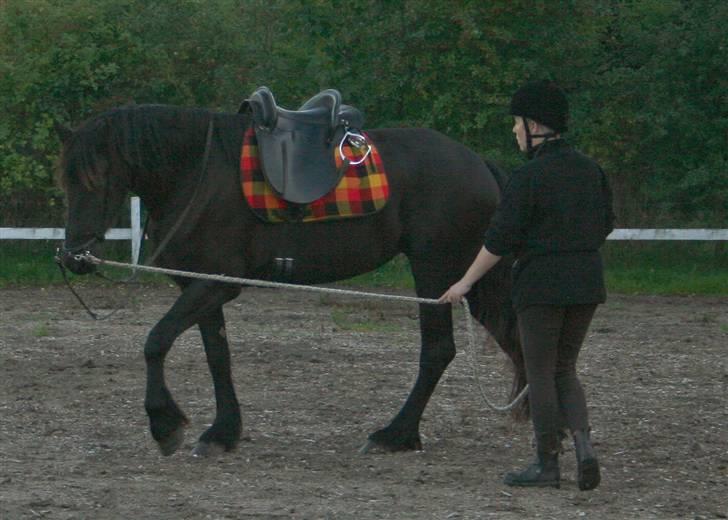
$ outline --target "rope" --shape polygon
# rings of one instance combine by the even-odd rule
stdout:
[[[473,321],[467,300],[463,297],[462,302],[466,316],[465,318],[469,341],[469,348],[466,349],[470,358],[471,364],[473,371],[473,377],[480,393],[481,397],[488,407],[496,411],[508,411],[515,407],[528,393],[530,385],[526,385],[511,403],[502,406],[492,403],[486,394],[481,383],[477,360],[475,358],[476,347],[475,342],[475,331],[473,325]]]
[[[391,295],[313,286],[302,285],[253,279],[241,278],[224,275],[217,275],[193,272],[141,265],[136,265],[97,258],[90,255],[85,258],[93,264],[125,268],[130,268],[148,272],[175,276],[246,285],[268,288],[275,288],[295,290],[300,290],[330,294],[355,296],[425,304],[441,304],[437,299]]]
[[[294,290],[299,290],[329,294],[342,295],[423,304],[442,305],[437,299],[414,297],[357,291],[286,283],[209,274],[142,265],[137,265],[101,259],[87,254],[86,259],[93,264],[124,268],[129,268],[154,273],[191,278],[269,288],[276,288]],[[512,402],[503,406],[496,405],[488,398],[482,385],[475,357],[476,347],[473,320],[467,299],[463,298],[461,302],[463,306],[468,336],[468,352],[473,370],[473,375],[482,398],[488,407],[496,411],[508,411],[515,407],[528,393],[529,388],[527,384]]]

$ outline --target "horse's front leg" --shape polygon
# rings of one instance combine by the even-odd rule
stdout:
[[[443,373],[455,356],[455,348],[453,336],[451,309],[450,305],[420,305],[421,349],[418,378],[403,407],[388,426],[371,434],[367,442],[361,450],[363,454],[376,447],[389,451],[422,450],[422,445],[419,433],[419,426],[422,415]]]
[[[197,280],[184,287],[180,296],[169,311],[153,328],[148,336],[144,349],[145,360],[147,367],[147,383],[145,401],[145,407],[150,423],[151,433],[164,455],[169,455],[175,452],[183,442],[184,428],[188,423],[187,419],[173,399],[164,379],[164,361],[175,340],[179,335],[226,302],[237,296],[240,291],[239,287]]]
[[[221,307],[206,316],[200,321],[199,326],[205,349],[208,365],[213,379],[216,402],[216,416],[214,422],[201,436],[196,447],[192,453],[196,456],[213,456],[235,448],[240,439],[242,428],[242,424],[239,404],[235,394],[231,373],[231,357],[225,329],[225,320]]]

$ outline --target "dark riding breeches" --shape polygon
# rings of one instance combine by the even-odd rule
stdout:
[[[572,432],[589,428],[588,417],[584,392],[576,373],[576,364],[579,352],[596,309],[596,304],[563,306],[549,305],[538,305],[530,306],[518,312],[518,323],[521,337],[528,383],[531,415],[536,435],[553,434],[566,425]]]

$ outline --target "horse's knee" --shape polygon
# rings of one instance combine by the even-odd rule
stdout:
[[[238,297],[242,290],[242,286],[235,284],[225,283],[221,283],[216,286],[225,294],[225,301],[229,301],[234,299]]]
[[[424,345],[420,357],[420,366],[439,369],[444,371],[447,366],[452,362],[455,357],[456,353],[454,342],[451,338],[441,338],[440,340]]]
[[[169,350],[173,341],[171,333],[163,325],[157,324],[150,332],[147,337],[144,348],[144,352],[145,360],[150,361],[163,359]]]

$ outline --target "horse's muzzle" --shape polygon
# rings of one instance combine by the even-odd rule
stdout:
[[[93,273],[96,269],[96,265],[88,259],[89,251],[78,252],[64,249],[60,247],[56,254],[55,261],[75,274],[82,275]]]

